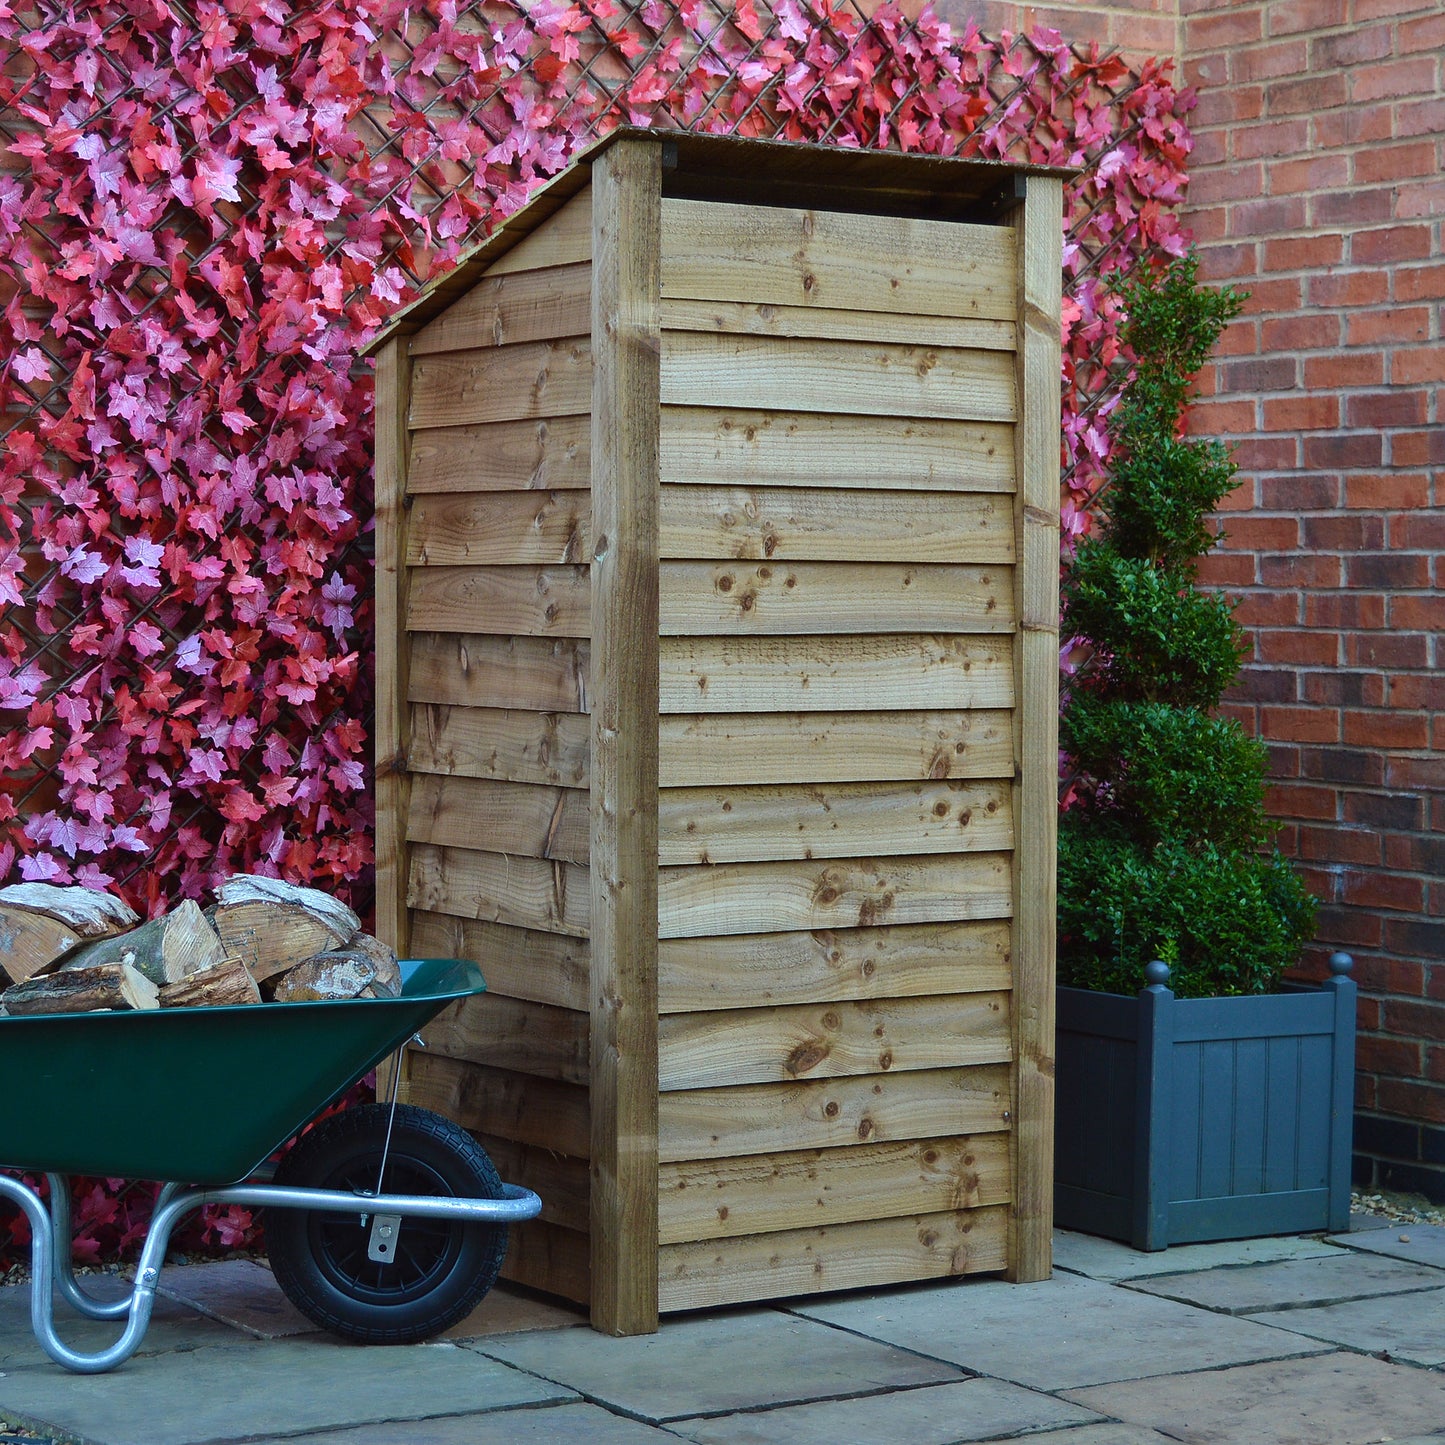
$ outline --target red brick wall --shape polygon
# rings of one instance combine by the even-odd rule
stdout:
[[[1357,1137],[1363,1178],[1445,1198],[1445,580],[1445,421],[1442,417],[1445,175],[1445,14],[1439,5],[1397,0],[1181,0],[1184,76],[1200,90],[1189,211],[1208,279],[1234,281],[1252,292],[1244,317],[1229,329],[1197,410],[1197,429],[1233,440],[1243,483],[1228,503],[1226,548],[1207,565],[1206,580],[1241,594],[1253,650],[1230,709],[1269,743],[1275,774],[1271,808],[1288,824],[1281,838],[1323,901],[1319,951],[1341,946],[1355,953],[1362,992]]]
[[[1006,29],[1018,33],[1039,25],[1059,31],[1068,42],[1083,45],[1095,40],[1103,47],[1116,46],[1132,57],[1177,55],[1179,37],[1179,0],[1083,0],[1079,3],[1044,5],[1017,3],[1012,0],[935,0],[934,10],[961,34],[969,20],[973,21],[984,34],[993,37]]]

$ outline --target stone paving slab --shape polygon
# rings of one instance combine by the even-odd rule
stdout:
[[[1171,1445],[1169,1438],[1153,1430],[1127,1424],[1111,1422],[1023,1436],[1021,1445]],[[1407,1441],[1398,1445],[1408,1445]]]
[[[1281,1237],[1175,1246],[1156,1252],[1138,1251],[1123,1243],[1063,1230],[1054,1231],[1054,1267],[1091,1278],[1113,1282],[1222,1267],[1300,1258],[1325,1257],[1338,1252],[1338,1246],[1313,1236]]]
[[[1389,1229],[1366,1233],[1331,1236],[1330,1241],[1357,1250],[1385,1255],[1445,1270],[1445,1226],[1392,1223]]]
[[[1427,1433],[1445,1427],[1445,1376],[1337,1351],[1329,1355],[1172,1376],[1164,1389],[1159,1381],[1126,1382],[1070,1392],[1069,1399],[1132,1423],[1152,1427],[1186,1445],[1242,1445],[1242,1441],[1283,1445],[1361,1445]]]
[[[1076,1276],[1060,1275],[1039,1284],[974,1281],[879,1291],[844,1299],[795,1306],[798,1313],[992,1376],[1050,1391],[1297,1354],[1319,1348],[1296,1335]]]
[[[677,1435],[616,1415],[588,1403],[567,1403],[539,1408],[523,1408],[406,1423],[403,1430],[393,1423],[295,1437],[283,1436],[228,1442],[224,1445],[669,1445],[676,1445]]]
[[[684,1439],[704,1445],[837,1445],[841,1442],[897,1442],[908,1445],[953,1445],[957,1442],[989,1440],[1046,1427],[1096,1420],[1095,1413],[997,1380],[973,1379],[960,1382],[900,1391],[865,1398],[801,1404],[765,1411],[729,1415],[701,1421],[673,1421],[669,1427]]]
[[[232,1342],[237,1338],[232,1330],[175,1301],[158,1298],[153,1308],[151,1325],[138,1353],[149,1355]],[[30,1322],[30,1289],[28,1284],[0,1289],[0,1371],[32,1367],[57,1370],[34,1337]],[[112,1345],[123,1331],[125,1321],[101,1322],[83,1319],[57,1300],[55,1308],[56,1329],[62,1341],[73,1349],[94,1353]],[[101,1276],[85,1276],[81,1282],[99,1299],[117,1298],[126,1290],[117,1282],[94,1283]]]
[[[319,1327],[303,1316],[285,1296],[269,1268],[252,1260],[238,1259],[162,1269],[156,1292],[191,1306],[204,1315],[234,1327],[257,1339],[277,1339],[319,1332]]]
[[[1298,1309],[1255,1315],[1255,1319],[1314,1338],[1343,1345],[1372,1354],[1386,1353],[1391,1359],[1428,1366],[1445,1365],[1445,1288],[1421,1294],[1395,1295],[1313,1309]]]
[[[1338,1250],[1331,1256],[1205,1271],[1132,1282],[1130,1288],[1234,1315],[1250,1314],[1301,1306],[1327,1305],[1374,1296],[1440,1288],[1445,1285],[1445,1273],[1372,1254]]]
[[[465,1347],[573,1388],[589,1398],[654,1422],[958,1380],[962,1373],[952,1366],[776,1310],[752,1309],[663,1322],[658,1335],[610,1339],[590,1330],[563,1330],[471,1343]]]
[[[462,1341],[495,1335],[587,1325],[587,1317],[582,1309],[502,1284],[493,1287],[471,1314],[442,1334],[440,1339]]]
[[[195,1350],[185,1355],[137,1357],[110,1374],[81,1377],[52,1366],[8,1372],[0,1380],[0,1418],[19,1417],[60,1429],[91,1445],[205,1445],[209,1442],[334,1429],[576,1398],[570,1390],[532,1377],[455,1345],[357,1348],[320,1336],[303,1340],[251,1342]],[[392,1427],[392,1441],[410,1440],[412,1425]]]

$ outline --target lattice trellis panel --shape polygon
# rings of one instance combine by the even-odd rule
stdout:
[[[1184,184],[1189,96],[1174,92],[1166,70],[1072,50],[1059,35],[954,35],[929,14],[788,1],[493,4],[335,0],[300,10],[271,0],[182,5],[106,0],[101,3],[20,5],[0,16],[0,406],[6,434],[0,489],[0,876],[111,884],[152,910],[232,870],[257,869],[334,887],[364,908],[369,864],[369,373],[354,362],[357,346],[418,284],[514,209],[590,137],[620,122],[1075,164],[1066,259],[1065,526],[1079,533],[1108,448],[1101,424],[1117,369],[1116,315],[1101,283],[1107,269],[1184,247],[1173,209]]]

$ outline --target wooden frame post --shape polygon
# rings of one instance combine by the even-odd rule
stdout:
[[[1015,533],[1018,635],[1016,640],[1015,787],[1016,842],[1013,867],[1014,1206],[1011,1214],[1008,1275],[1019,1283],[1047,1278],[1051,1272],[1053,1177],[1059,590],[1059,515],[1062,184],[1056,176],[1027,176],[1024,204],[1015,214],[1017,237],[1018,317]]]
[[[411,366],[407,337],[399,336],[387,343],[377,355],[374,386],[375,624],[376,933],[402,958],[408,955],[408,931],[406,833],[410,783],[407,771],[408,726],[407,677],[410,649],[405,644],[407,573],[405,536]],[[378,1066],[378,1097],[385,1097],[391,1088],[392,1058]],[[404,1052],[396,1057],[403,1074],[399,1094],[404,1097],[406,1065]]]
[[[594,1328],[613,1334],[652,1333],[658,1324],[657,1003],[658,563],[661,174],[661,142],[629,139],[613,144],[593,165],[592,422],[591,701],[591,1312]]]

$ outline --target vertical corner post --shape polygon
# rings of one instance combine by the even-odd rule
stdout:
[[[1345,1232],[1349,1227],[1354,1112],[1357,985],[1351,975],[1353,960],[1348,954],[1336,953],[1330,959],[1331,976],[1322,987],[1333,994],[1334,1018],[1330,1148],[1330,1187],[1328,1205],[1328,1228],[1333,1232]]]
[[[1132,1234],[1131,1243],[1136,1250],[1157,1251],[1166,1248],[1169,1242],[1170,1203],[1168,1146],[1171,1135],[1175,996],[1164,982],[1152,982],[1140,991],[1136,1045],[1136,1089]]]
[[[593,164],[592,417],[591,702],[591,1318],[596,1329],[619,1336],[656,1331],[658,1318],[657,824],[659,649],[658,550],[660,359],[661,143],[628,139],[614,143]]]
[[[375,369],[374,436],[375,580],[375,659],[376,933],[402,958],[409,952],[408,877],[406,837],[410,784],[406,765],[409,743],[408,686],[409,648],[405,634],[408,580],[406,557],[407,482],[411,369],[407,337],[397,335],[378,352]],[[404,1052],[378,1067],[378,1090],[390,1090],[392,1067],[401,1068],[400,1097],[405,1098],[406,1064]]]
[[[1025,179],[1023,203],[1012,212],[1017,244],[1017,388],[1015,533],[1016,547],[1015,587],[1018,624],[1015,652],[1015,843],[1013,866],[1014,1189],[1009,1242],[1008,1277],[1019,1282],[1047,1279],[1052,1267],[1057,804],[1062,228],[1062,186],[1059,178],[1031,175]]]

